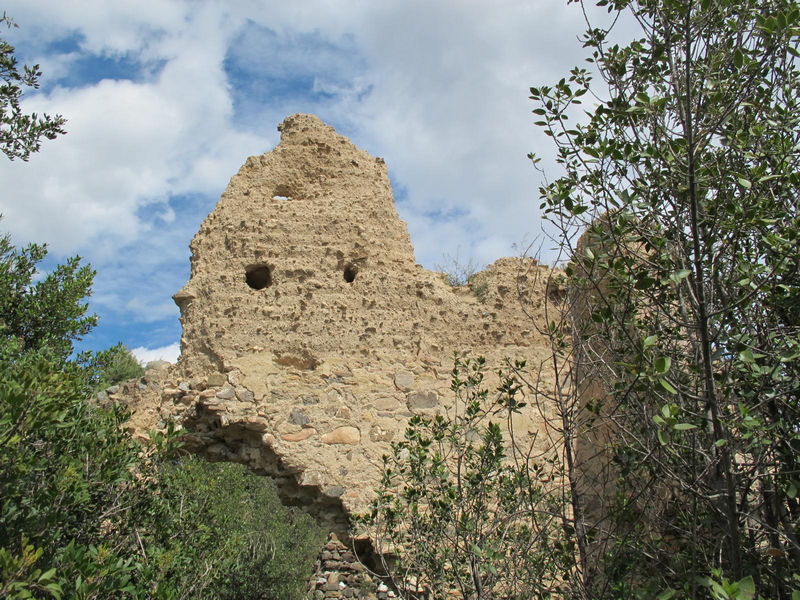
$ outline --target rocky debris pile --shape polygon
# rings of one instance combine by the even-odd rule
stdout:
[[[350,550],[339,540],[335,534],[331,534],[317,561],[316,572],[310,583],[311,597],[315,600],[330,600],[344,598],[371,600],[385,600],[396,598],[396,594],[384,583],[370,576],[363,564],[359,562],[354,553]]]

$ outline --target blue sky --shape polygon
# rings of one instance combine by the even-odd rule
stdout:
[[[121,340],[142,358],[176,359],[180,334],[179,313],[171,298],[189,277],[188,243],[246,157],[271,150],[279,140],[277,125],[292,112],[313,112],[366,151],[387,161],[401,219],[407,222],[418,262],[429,268],[446,262],[445,254],[484,265],[542,237],[538,195],[540,176],[525,157],[531,150],[542,156],[549,173],[554,173],[548,140],[533,125],[528,87],[556,82],[584,57],[578,38],[584,27],[580,8],[558,0],[329,1],[267,1],[155,0],[138,2],[11,0],[2,7],[20,27],[0,34],[17,48],[19,61],[41,64],[42,88],[24,97],[25,110],[63,114],[69,134],[46,144],[28,163],[0,161],[0,230],[10,232],[15,243],[47,242],[52,253],[44,269],[78,253],[98,271],[89,307],[100,316],[100,324],[81,347],[100,350]]]

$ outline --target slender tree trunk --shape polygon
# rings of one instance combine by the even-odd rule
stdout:
[[[693,35],[691,18],[694,6],[690,3],[685,14],[685,96],[686,100],[684,124],[684,132],[687,144],[688,189],[694,276],[691,280],[695,302],[695,325],[700,341],[704,401],[711,416],[714,440],[727,442],[726,433],[719,414],[720,409],[714,377],[708,307],[705,295],[706,275],[704,265],[704,252],[703,243],[706,238],[701,234],[700,209],[696,178],[696,167],[692,86],[692,49]],[[727,443],[723,443],[721,447],[716,448],[722,480],[717,483],[718,492],[723,499],[722,511],[726,521],[725,525],[729,548],[729,555],[734,578],[739,579],[743,576],[739,534],[739,522],[732,457]]]

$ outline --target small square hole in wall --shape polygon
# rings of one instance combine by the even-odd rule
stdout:
[[[358,272],[358,267],[351,263],[347,263],[344,267],[343,271],[343,275],[345,282],[352,283],[355,279]]]

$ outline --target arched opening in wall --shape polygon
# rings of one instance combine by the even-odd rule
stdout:
[[[261,290],[272,285],[272,274],[273,266],[261,264],[259,265],[251,265],[245,268],[246,283],[249,287],[255,290]]]
[[[351,263],[347,263],[344,267],[343,271],[343,275],[344,279],[347,283],[352,283],[355,279],[358,272],[358,268]]]

